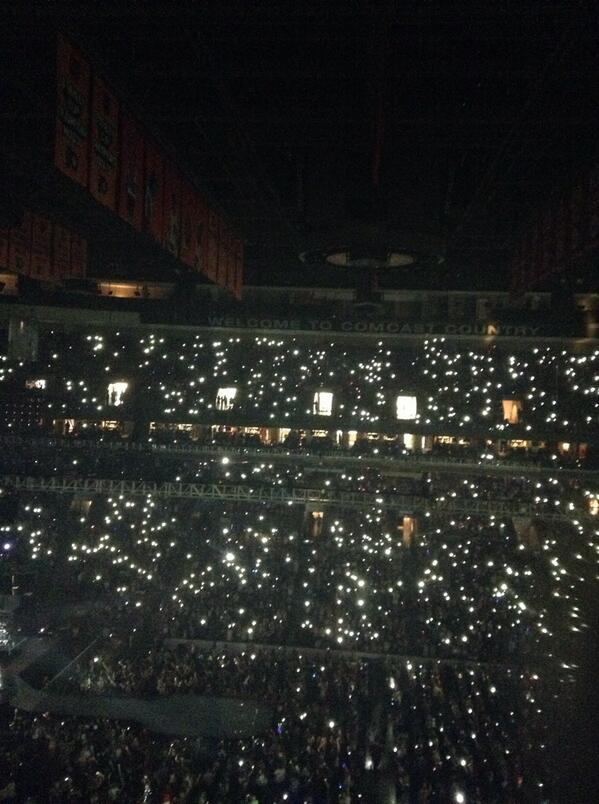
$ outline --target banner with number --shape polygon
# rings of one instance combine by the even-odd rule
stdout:
[[[522,239],[524,243],[532,238],[541,243],[541,248],[531,250],[532,267],[519,282],[519,260],[515,252],[512,264],[514,286],[519,285],[522,290],[526,290],[544,278],[576,268],[576,262],[590,253],[599,249],[599,166],[595,166],[579,177],[574,184],[560,195],[549,208],[539,214]]]
[[[228,250],[229,233],[227,225],[222,220],[219,220],[218,239],[218,247],[217,270],[216,282],[221,287],[227,287]]]
[[[204,198],[188,183],[177,169],[165,161],[159,148],[145,136],[136,120],[121,107],[117,98],[102,78],[92,72],[89,64],[80,51],[63,35],[59,35],[57,50],[57,97],[54,160],[57,167],[70,178],[87,188],[95,200],[115,212],[135,229],[147,233],[168,252],[185,264],[238,295],[241,287],[243,267],[243,248],[239,250],[233,233],[208,206]],[[36,276],[85,276],[87,264],[87,242],[59,226],[54,227],[54,239],[48,256],[47,232],[39,220],[36,224],[35,253],[32,266]],[[17,231],[14,238],[0,235],[0,261],[23,274],[31,268],[31,228],[28,237]]]
[[[90,93],[90,67],[79,50],[63,35],[59,35],[57,51],[57,102],[54,158],[55,166],[73,180],[86,187],[88,179]]]
[[[193,241],[194,258],[193,265],[194,269],[199,272],[205,273],[205,264],[207,248],[208,230],[208,206],[204,197],[195,192],[194,197]]]
[[[145,146],[144,171],[144,208],[143,227],[157,242],[162,243],[163,229],[163,213],[164,169],[162,157],[160,153],[153,143],[146,141]]]
[[[144,145],[143,136],[139,127],[136,122],[126,111],[122,110],[121,115],[120,182],[118,212],[121,218],[141,232],[143,221],[143,177]]]
[[[9,255],[8,266],[10,270],[20,274],[28,274],[30,270],[31,252],[32,216],[30,211],[25,210],[23,216],[20,227],[11,227],[9,237]]]
[[[205,256],[205,244],[207,237],[207,205],[205,200],[196,190],[186,183],[183,183],[181,198],[181,245],[179,257],[181,261],[198,271],[203,272]]]
[[[179,253],[181,232],[181,181],[179,172],[170,165],[166,164],[164,171],[164,196],[163,229],[162,242],[164,246],[173,256],[178,257]]]
[[[235,238],[232,231],[229,228],[228,232],[227,255],[227,273],[226,286],[229,291],[234,294],[235,292],[236,280],[235,269],[236,271],[235,252]]]
[[[240,300],[242,296],[243,274],[244,250],[243,243],[240,239],[236,239],[234,245],[234,282],[233,291],[235,296]]]
[[[40,215],[34,214],[32,221],[32,239],[30,272],[31,276],[44,279],[50,278],[52,273],[52,224],[48,219]]]
[[[87,274],[87,241],[75,233],[71,233],[70,244],[70,276],[73,278],[85,278]]]
[[[195,216],[195,192],[188,182],[182,180],[181,187],[181,233],[180,240],[179,259],[185,264],[191,267],[194,267],[195,249],[194,216]]]
[[[0,268],[8,268],[9,252],[9,230],[5,228],[0,228]]]
[[[207,234],[205,242],[204,274],[211,280],[216,281],[217,276],[218,256],[218,243],[219,219],[216,213],[208,208],[207,221]]]
[[[118,139],[119,125],[119,105],[115,96],[108,88],[103,80],[94,75],[92,83],[91,143],[89,173],[89,190],[93,197],[100,203],[116,211],[117,197],[117,189],[119,145]]]
[[[62,279],[70,276],[71,266],[70,258],[71,238],[71,234],[69,230],[59,225],[55,225],[53,233],[53,271],[56,278]]]

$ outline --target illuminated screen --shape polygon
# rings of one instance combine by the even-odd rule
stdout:
[[[417,414],[417,400],[416,396],[401,395],[397,397],[396,404],[396,418],[402,420],[412,420],[416,418]]]
[[[123,404],[123,397],[128,388],[128,382],[115,382],[108,385],[108,404],[112,406],[119,406]]]
[[[327,391],[319,391],[314,394],[313,412],[318,415],[324,415],[329,416],[332,414],[333,394]]]
[[[25,385],[27,389],[42,390],[46,388],[46,379],[32,379],[26,380]]]
[[[519,422],[520,414],[522,410],[522,405],[521,401],[513,399],[504,399],[502,403],[504,420],[508,421],[511,424],[516,424]]]
[[[216,398],[216,409],[226,411],[232,409],[237,393],[237,389],[234,387],[227,387],[223,388],[219,388]]]

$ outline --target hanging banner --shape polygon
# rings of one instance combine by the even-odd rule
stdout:
[[[40,215],[33,215],[32,224],[32,238],[30,272],[31,276],[46,279],[51,278],[52,256],[52,225],[49,220]]]
[[[164,174],[164,195],[163,232],[162,241],[164,246],[174,257],[178,257],[179,253],[181,233],[181,182],[180,175],[177,170],[170,165],[165,165]]]
[[[218,256],[219,218],[213,211],[208,209],[207,222],[206,250],[204,264],[204,274],[211,280],[216,281],[217,277]]]
[[[194,227],[195,205],[195,190],[184,180],[181,184],[181,231],[179,255],[179,260],[190,267],[194,266],[195,252],[195,236]]]
[[[158,243],[162,243],[163,227],[163,202],[164,180],[164,167],[161,155],[153,144],[146,140],[145,147],[144,170],[144,206],[143,229],[153,237]]]
[[[89,174],[89,190],[93,197],[100,203],[116,211],[117,193],[118,161],[118,139],[119,105],[115,96],[108,88],[102,79],[94,75],[92,83],[91,126],[91,144]]]
[[[194,195],[194,210],[192,236],[192,247],[194,255],[193,260],[193,267],[197,272],[205,273],[205,263],[207,247],[208,231],[208,206],[205,199],[196,192]]]
[[[0,268],[8,268],[9,252],[9,230],[5,228],[0,228]]]
[[[30,270],[31,250],[32,216],[30,211],[25,210],[23,214],[21,225],[17,227],[11,227],[9,235],[9,255],[8,266],[10,270],[16,273],[28,275]]]
[[[219,286],[224,288],[227,287],[228,248],[228,243],[229,235],[227,225],[221,220],[219,221],[218,240],[217,275],[215,280]]]
[[[73,278],[85,278],[87,274],[87,241],[75,233],[71,233],[70,244],[70,276]]]
[[[126,111],[122,110],[120,130],[121,137],[120,160],[120,179],[118,212],[121,218],[141,232],[143,220],[143,168],[144,146],[142,134],[136,122]]]
[[[71,44],[63,35],[59,34],[57,46],[57,99],[54,162],[56,167],[72,179],[85,187],[88,179],[90,76],[90,67],[78,49]]]
[[[235,274],[233,291],[236,298],[241,299],[242,295],[243,277],[244,249],[242,240],[236,239],[234,245],[234,274]]]
[[[230,229],[228,232],[227,257],[227,273],[226,286],[229,291],[234,294],[236,285],[236,277],[235,270],[236,272],[235,249],[235,238],[232,231]]]
[[[54,225],[53,230],[53,273],[55,277],[61,280],[70,276],[71,268],[70,256],[71,244],[71,235],[70,231],[59,225]]]

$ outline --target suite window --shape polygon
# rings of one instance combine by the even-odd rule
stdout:
[[[310,532],[310,536],[313,538],[317,538],[321,536],[323,531],[324,519],[324,512],[320,511],[312,511],[309,516],[310,516],[309,524]]]
[[[504,420],[511,424],[518,424],[520,421],[522,410],[522,401],[515,399],[503,399],[503,416]]]
[[[237,388],[233,387],[222,387],[224,388],[219,388],[216,397],[215,406],[217,410],[228,411],[232,409],[237,395]]]
[[[326,416],[332,415],[333,401],[333,393],[326,391],[318,391],[314,393],[313,404],[313,413],[317,415]]]
[[[413,516],[405,515],[404,514],[401,528],[402,532],[402,539],[404,546],[408,547],[412,545],[414,539],[416,534],[416,520]]]
[[[26,389],[31,390],[45,390],[47,385],[46,379],[40,378],[30,379],[26,380],[25,385]]]
[[[399,395],[396,399],[396,418],[399,420],[414,420],[417,416],[417,400],[416,396],[406,395]]]
[[[84,516],[88,515],[92,505],[92,500],[88,499],[75,497],[71,502],[70,506],[70,510],[75,513],[78,513]]]
[[[108,386],[108,405],[116,407],[122,405],[124,401],[124,396],[129,387],[129,383],[122,381],[111,383]]]

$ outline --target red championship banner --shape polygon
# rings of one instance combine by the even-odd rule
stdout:
[[[120,178],[118,212],[120,217],[140,232],[142,228],[143,218],[143,170],[144,150],[143,136],[136,122],[126,111],[121,110],[121,119]]]
[[[237,238],[234,242],[234,262],[235,268],[234,273],[235,273],[233,293],[240,300],[242,296],[243,278],[244,256],[243,242]]]
[[[145,147],[143,192],[143,205],[144,209],[143,222],[143,229],[153,237],[157,242],[162,243],[163,229],[163,201],[164,179],[164,166],[161,154],[153,144],[146,140]]]
[[[170,165],[166,165],[164,173],[163,232],[162,241],[164,246],[173,256],[178,257],[179,253],[181,234],[181,180],[179,172]]]
[[[53,262],[54,276],[58,279],[64,279],[69,277],[71,272],[71,262],[70,258],[71,244],[71,235],[70,231],[59,225],[55,224],[53,228]]]
[[[50,278],[52,274],[52,225],[49,220],[40,215],[33,215],[32,222],[32,240],[31,251],[30,276],[46,279]]]
[[[228,251],[229,231],[225,223],[220,219],[218,234],[218,247],[217,270],[216,282],[220,287],[227,288],[227,283]]]
[[[9,255],[8,266],[10,270],[16,273],[28,275],[30,271],[31,249],[32,219],[31,211],[25,210],[23,214],[21,225],[10,229],[9,238]]]
[[[194,195],[193,207],[194,211],[193,216],[192,234],[193,266],[195,270],[201,273],[205,273],[205,263],[207,250],[208,230],[208,207],[204,197],[196,193]]]
[[[89,171],[89,190],[96,201],[116,211],[119,144],[118,140],[119,106],[117,99],[100,77],[94,76],[92,82],[91,131],[91,145]]]
[[[204,274],[213,281],[217,281],[218,254],[219,242],[219,219],[216,213],[209,209],[207,217],[208,226],[207,226],[206,249],[204,264]]]
[[[87,274],[87,241],[75,233],[71,233],[70,248],[70,276],[74,278],[85,278]]]
[[[228,234],[227,255],[227,279],[226,284],[227,288],[231,293],[235,293],[236,280],[235,271],[235,239],[232,231],[230,229]]]
[[[0,268],[8,268],[9,252],[9,230],[5,228],[0,228]]]
[[[57,98],[55,144],[54,158],[55,166],[72,179],[82,185],[87,187],[88,173],[90,82],[90,67],[78,49],[73,46],[63,35],[59,35],[57,47]]]
[[[194,266],[195,252],[195,235],[194,228],[195,206],[195,191],[187,182],[183,181],[181,185],[181,231],[179,255],[179,259],[185,264],[189,266]]]

